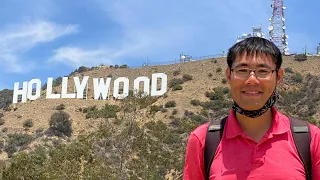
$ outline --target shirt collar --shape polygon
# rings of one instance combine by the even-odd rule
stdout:
[[[280,134],[282,134],[290,130],[290,123],[289,118],[279,112],[275,107],[271,107],[273,114],[273,118],[271,126],[268,132],[273,135]],[[235,111],[232,109],[229,114],[226,125],[226,138],[229,139],[230,139],[243,134],[244,133],[239,124],[237,120],[235,115]]]

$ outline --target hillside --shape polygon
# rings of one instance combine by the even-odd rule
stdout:
[[[189,133],[194,127],[207,121],[211,118],[221,118],[227,114],[232,103],[228,86],[224,78],[224,71],[227,67],[225,58],[217,58],[160,66],[137,68],[116,68],[104,67],[73,74],[78,77],[89,76],[88,99],[46,99],[43,94],[40,99],[26,103],[20,103],[5,110],[0,110],[2,122],[1,129],[2,152],[0,156],[5,167],[9,162],[14,152],[24,150],[32,154],[32,150],[37,150],[39,146],[44,146],[47,151],[52,151],[61,153],[74,146],[80,140],[87,143],[79,144],[94,154],[100,152],[102,148],[101,144],[109,142],[112,150],[104,153],[102,161],[96,164],[87,162],[89,154],[82,152],[80,156],[85,159],[75,160],[75,164],[80,163],[78,168],[82,167],[92,168],[99,172],[95,174],[86,174],[84,169],[77,169],[85,177],[94,176],[99,177],[106,176],[101,172],[112,174],[111,178],[117,179],[119,174],[123,172],[133,179],[164,178],[165,173],[167,178],[181,177],[185,144]],[[285,56],[283,64],[286,71],[285,78],[279,90],[282,99],[275,105],[286,114],[306,120],[318,125],[320,118],[320,57],[308,57],[308,61],[296,62],[293,57]],[[111,76],[113,82],[118,77],[128,77],[130,84],[129,89],[133,89],[133,80],[139,76],[148,76],[151,80],[151,73],[166,73],[168,77],[168,91],[164,96],[146,99],[139,101],[133,98],[127,98],[130,100],[93,100],[93,85],[92,78]],[[45,131],[50,128],[49,121],[54,112],[58,112],[57,107],[69,115],[72,125],[72,134],[68,137],[59,137],[51,136]],[[32,136],[33,140],[27,140],[26,143],[10,149],[10,138],[16,138],[11,134],[20,134]],[[68,92],[73,92],[74,82],[69,77]],[[152,159],[158,159],[157,168],[151,168],[147,165],[152,165]],[[109,164],[105,169],[99,169],[98,165],[103,162]],[[61,90],[61,84],[53,88],[58,94]],[[130,154],[125,154],[121,149],[130,149]],[[141,159],[144,154],[150,154],[145,161]],[[52,176],[47,174],[45,177],[53,179],[61,176]],[[117,107],[105,106],[106,103],[116,105]],[[115,142],[126,142],[130,147]],[[151,156],[152,152],[159,153],[156,157]],[[22,162],[18,157],[12,161]],[[115,157],[119,158],[120,164],[116,163]],[[5,173],[8,177],[14,177],[9,175],[8,169]],[[52,161],[48,168],[54,168]],[[60,148],[59,144],[69,144]],[[123,136],[127,129],[130,133]],[[141,141],[148,147],[140,145]],[[84,161],[91,165],[86,166]],[[116,169],[121,165],[120,170]],[[25,122],[29,119],[29,124]],[[114,157],[110,157],[111,153]]]

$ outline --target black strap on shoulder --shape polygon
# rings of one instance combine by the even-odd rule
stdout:
[[[291,129],[293,137],[299,156],[302,161],[303,162],[307,180],[312,180],[311,169],[311,159],[310,148],[311,138],[309,124],[307,121],[298,120],[293,118],[290,118],[291,125]]]
[[[209,180],[209,177],[210,169],[214,156],[220,142],[223,132],[227,117],[226,117],[219,121],[212,120],[209,125],[208,128],[206,135],[205,145],[204,154],[204,160],[205,176],[206,180]]]

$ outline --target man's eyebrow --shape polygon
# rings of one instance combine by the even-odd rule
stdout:
[[[271,67],[269,65],[265,64],[258,64],[257,67],[261,67],[270,68],[271,70]]]
[[[248,64],[246,63],[241,63],[237,64],[234,68],[243,67],[248,67]],[[261,67],[268,68],[272,69],[271,68],[268,64],[261,63],[263,64],[259,64],[255,67]]]
[[[237,64],[234,68],[243,67],[243,66],[247,67],[249,65],[246,63],[241,63]]]

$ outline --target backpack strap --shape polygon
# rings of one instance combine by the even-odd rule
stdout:
[[[219,121],[212,120],[209,125],[208,128],[206,135],[205,145],[204,154],[204,159],[205,177],[208,180],[209,180],[209,177],[210,169],[214,156],[220,142],[223,132],[227,117],[226,117]]]
[[[306,179],[309,180],[313,179],[312,178],[311,172],[311,160],[310,147],[311,139],[309,123],[306,121],[299,120],[292,118],[290,118],[291,129],[293,137],[299,156],[303,163],[306,175]]]

